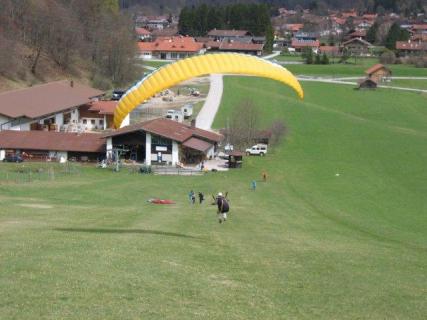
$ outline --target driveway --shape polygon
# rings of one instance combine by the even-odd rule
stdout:
[[[223,91],[223,74],[211,74],[210,77],[210,87],[208,95],[205,102],[196,119],[196,123],[197,127],[206,130],[210,130],[216,114],[219,108],[221,102]]]

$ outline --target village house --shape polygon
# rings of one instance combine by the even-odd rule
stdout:
[[[135,28],[135,32],[139,40],[142,41],[150,40],[151,38],[151,32],[145,28],[137,27]]]
[[[372,51],[373,45],[365,40],[358,38],[354,38],[347,41],[342,44],[343,48],[348,51],[351,55],[356,56],[370,56]]]
[[[235,41],[251,35],[247,30],[227,30],[217,29],[213,29],[209,31],[207,35],[211,40],[216,41],[222,42],[222,41],[226,40],[230,41],[233,40]]]
[[[365,71],[365,75],[366,74],[368,79],[375,81],[377,83],[387,81],[392,75],[392,71],[388,68],[385,66],[381,64],[375,64],[375,65]]]
[[[104,94],[104,92],[72,81],[63,80],[34,86],[27,88],[9,91],[0,94],[0,130],[15,130],[28,131],[32,130],[63,131],[80,131],[90,130],[96,126],[100,129],[104,128],[107,118],[102,115],[94,117],[81,117],[90,108],[91,104],[99,100]],[[129,118],[124,120],[124,125],[128,124]],[[89,118],[91,126],[86,125]]]
[[[84,127],[84,131],[100,130],[104,130],[113,128],[114,111],[119,101],[106,101],[100,100],[98,101],[94,101],[80,108],[80,115],[81,123]]]
[[[189,125],[162,118],[152,120],[127,126],[105,135],[107,142],[107,158],[111,159],[114,154],[114,150],[122,150],[122,154],[125,159],[131,160],[139,162],[143,162],[147,165],[156,164],[166,164],[175,166],[181,163],[186,164],[197,164],[206,159],[214,156],[217,148],[218,143],[222,140],[222,136],[212,132],[196,128],[194,121]]]
[[[106,142],[102,135],[94,133],[70,133],[47,131],[25,131],[5,130],[0,132],[0,162],[9,154],[21,156],[25,161],[52,161],[65,162],[69,160],[80,161],[97,161],[105,157]]]
[[[210,52],[232,52],[248,54],[259,56],[261,56],[263,52],[264,44],[260,44],[249,42],[231,41],[226,40],[222,41],[210,41],[205,44],[206,49]]]
[[[169,16],[146,16],[148,17],[144,17],[143,22],[144,27],[150,30],[161,30],[167,28],[170,24],[169,19],[168,21]]]
[[[311,48],[313,51],[317,51],[320,45],[320,44],[319,40],[300,40],[293,38],[291,44],[291,48],[294,48],[296,52],[301,52],[305,49],[307,48]]]
[[[427,53],[427,41],[414,41],[408,40],[410,41],[397,41],[395,46],[397,51],[400,53],[398,54],[402,56],[415,55],[423,55]]]
[[[152,42],[138,42],[138,45],[140,53],[140,58],[145,59],[150,59],[154,58],[159,59],[176,60],[204,53],[205,51],[203,43],[196,42],[193,37],[174,36],[170,37],[158,38]]]

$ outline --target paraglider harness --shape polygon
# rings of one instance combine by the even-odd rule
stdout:
[[[226,213],[229,212],[229,205],[227,197],[228,193],[229,192],[225,193],[225,196],[216,196],[218,197],[212,196],[215,202],[215,203],[212,204],[216,204],[218,207],[218,212],[222,213]]]

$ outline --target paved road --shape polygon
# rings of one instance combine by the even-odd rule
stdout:
[[[273,53],[269,55],[261,57],[264,59],[268,60],[273,58],[279,55],[280,55],[281,52],[279,51],[273,51]]]
[[[317,82],[330,83],[346,85],[351,85],[355,86],[359,84],[356,82],[345,81],[337,79],[332,79],[315,77],[311,78],[307,77],[298,77],[299,82],[300,81],[304,81]],[[410,88],[392,86],[388,86],[380,85],[377,87],[382,88],[391,89],[405,91],[409,91],[421,93],[427,93],[427,90]],[[361,78],[356,78],[359,79]]]
[[[210,87],[208,95],[206,100],[196,119],[196,126],[201,129],[210,130],[216,114],[219,108],[221,102],[223,91],[223,74],[211,74],[210,77]]]

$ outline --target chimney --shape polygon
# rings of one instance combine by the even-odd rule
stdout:
[[[191,128],[194,128],[192,129],[196,128],[196,119],[192,119],[191,122]]]
[[[70,80],[70,87],[72,87],[73,89],[74,85],[74,81],[72,80]]]

